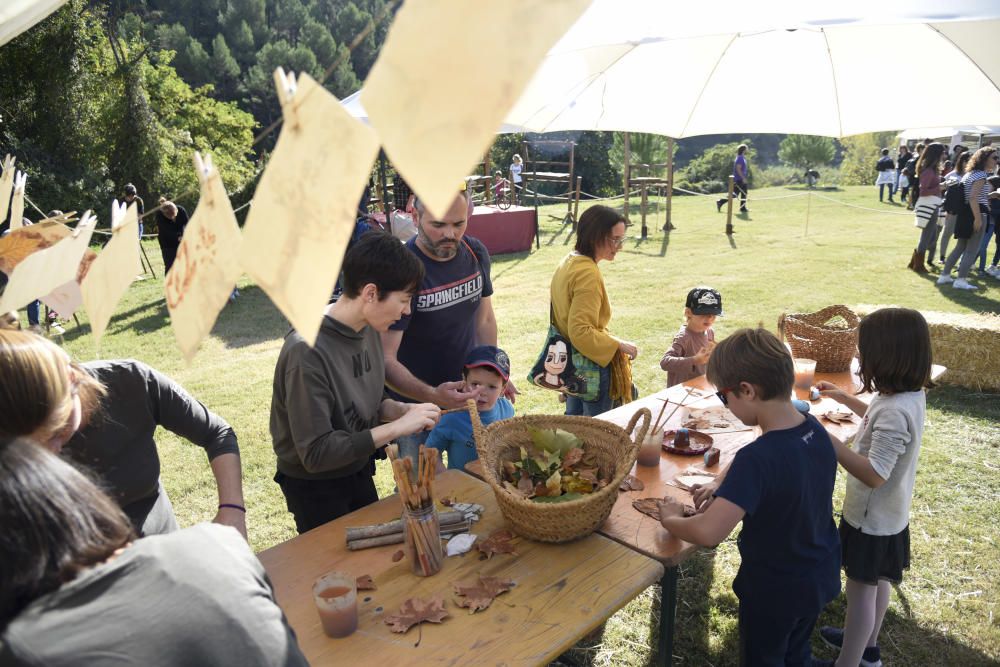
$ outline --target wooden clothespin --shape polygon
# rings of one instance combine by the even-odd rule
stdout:
[[[27,176],[26,172],[16,171],[13,180],[13,195],[10,206],[10,230],[22,228],[22,218],[24,210],[24,198]]]
[[[96,227],[97,218],[93,214],[91,210],[87,210],[83,215],[71,234],[73,238],[77,238],[83,230],[89,227],[91,228]]]
[[[206,186],[216,172],[212,161],[211,154],[207,153],[202,157],[200,153],[196,151],[193,156],[194,167],[201,186],[201,196],[199,202],[199,206],[203,204],[211,208],[214,206],[214,199],[212,189]]]
[[[274,77],[278,96],[281,106],[285,124],[296,129],[300,127],[294,98],[297,90],[297,84],[294,72],[290,71],[286,74],[282,67],[278,67],[274,73]]]

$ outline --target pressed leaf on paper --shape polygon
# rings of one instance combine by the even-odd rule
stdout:
[[[112,206],[112,238],[93,263],[81,285],[82,296],[95,340],[100,340],[119,301],[141,270],[137,212],[136,205],[127,206],[124,201],[120,203],[116,200]]]
[[[34,252],[18,263],[11,274],[7,287],[0,299],[0,312],[19,309],[36,299],[40,298],[66,318],[82,303],[79,281],[85,276],[90,264],[97,256],[87,248],[97,220],[87,213],[72,233],[50,247]]]
[[[299,74],[297,88],[291,94],[283,72],[279,70],[276,76],[285,121],[275,149],[257,188],[245,226],[240,262],[245,271],[253,277],[309,345],[313,345],[341,268],[341,262],[355,224],[357,207],[378,150],[379,142],[374,131],[349,115],[335,98],[307,75]]]
[[[14,168],[16,158],[7,153],[2,163],[2,174],[0,174],[0,223],[3,223],[7,218],[9,207],[10,197],[15,173]]]
[[[499,529],[490,534],[488,538],[477,543],[477,548],[480,553],[480,559],[490,559],[495,554],[516,554],[512,541],[515,537],[509,530],[503,529]]]
[[[365,82],[361,100],[390,160],[435,215],[442,216],[453,202],[460,182],[494,141],[494,135],[550,49],[588,6],[591,0],[511,0],[489,3],[460,0],[437,0],[433,2],[405,2],[396,15],[379,56]],[[483,83],[483,63],[489,63],[488,85]]]
[[[171,316],[171,324],[179,347],[186,361],[190,363],[204,338],[209,335],[219,313],[226,304],[241,272],[239,254],[242,236],[226,190],[218,171],[213,166],[209,155],[203,160],[196,151],[193,163],[202,186],[199,202],[186,228],[173,265],[165,280],[166,303]]]
[[[822,417],[836,424],[849,423],[853,422],[853,413],[851,412],[835,410],[832,410],[821,414]]]
[[[459,599],[455,601],[458,606],[470,609],[470,614],[488,608],[497,596],[510,590],[515,584],[514,580],[479,575],[478,581],[453,583],[454,590]]]
[[[0,270],[10,275],[15,267],[28,256],[35,252],[51,247],[72,233],[72,229],[57,222],[43,222],[15,230],[0,238]]]
[[[429,599],[413,598],[406,599],[397,613],[384,616],[384,621],[393,632],[404,633],[415,625],[425,622],[440,623],[449,616],[445,606],[445,600],[440,597],[433,597]]]

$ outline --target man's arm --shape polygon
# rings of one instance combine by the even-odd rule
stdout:
[[[477,397],[477,392],[468,392],[462,391],[464,383],[460,381],[442,383],[437,387],[432,387],[415,377],[397,358],[403,332],[396,330],[390,330],[381,334],[387,384],[397,393],[422,403],[432,403],[447,409],[464,407],[466,400]]]
[[[398,359],[398,352],[404,332],[399,330],[390,330],[380,334],[382,343],[386,377],[387,382],[397,393],[421,402],[436,402],[436,398],[434,388],[415,377]]]
[[[478,345],[497,345],[498,331],[495,315],[492,305],[491,297],[483,297],[476,311],[476,340]]]

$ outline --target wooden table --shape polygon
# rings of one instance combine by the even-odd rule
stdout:
[[[620,493],[610,515],[598,532],[644,555],[659,561],[665,568],[661,583],[660,629],[658,643],[658,664],[671,666],[676,605],[677,567],[701,548],[677,538],[663,528],[659,521],[640,513],[631,506],[633,501],[642,498],[670,496],[687,504],[691,503],[691,493],[668,484],[691,464],[703,468],[703,458],[699,456],[684,456],[662,452],[658,467],[633,466],[631,473],[644,483],[644,490]],[[677,386],[657,392],[597,416],[625,428],[637,409],[648,408],[655,419],[666,399],[680,400],[687,386],[705,391],[711,394],[700,400],[688,399],[684,405],[696,409],[722,405],[714,395],[715,389],[703,375]],[[730,463],[737,451],[761,435],[758,427],[736,432],[713,434],[714,446],[720,449],[720,464],[710,470],[717,473]],[[810,404],[810,412],[820,420],[830,434],[846,442],[852,439],[860,428],[861,418],[854,415],[850,423],[836,424],[820,417],[823,412],[846,408],[829,397]],[[854,371],[841,373],[816,373],[816,380],[826,380],[853,394],[861,388]],[[681,407],[667,423],[667,428],[678,427],[687,414]],[[467,472],[480,477],[482,470],[478,460],[466,465]],[[932,378],[936,380],[946,369],[936,364],[932,369]],[[872,398],[872,394],[863,394],[858,397],[867,403]],[[670,413],[675,405],[668,405],[664,416]]]
[[[658,657],[659,664],[671,665],[676,603],[677,566],[689,558],[700,548],[677,538],[664,529],[658,521],[640,513],[632,507],[632,501],[641,498],[670,496],[687,504],[691,503],[691,493],[667,484],[692,464],[704,468],[702,456],[684,456],[663,452],[658,468],[634,465],[632,473],[645,484],[642,491],[620,493],[609,517],[598,532],[663,563],[665,570],[661,585],[662,594]],[[674,386],[597,416],[625,428],[633,414],[640,408],[648,408],[655,419],[668,395],[676,400],[683,396],[684,389]],[[830,434],[845,442],[854,438],[861,426],[861,417],[853,416],[851,422],[838,424],[819,417],[822,413],[839,409],[846,412],[846,408],[829,397],[810,404],[810,413],[816,416]],[[710,470],[717,473],[729,464],[737,451],[760,436],[760,428],[730,433],[713,434],[714,446],[720,449],[720,464]],[[840,373],[816,373],[816,381],[825,380],[853,394],[861,389],[856,374],[851,371]],[[682,385],[713,393],[705,399],[684,401],[694,409],[722,405],[714,395],[715,389],[703,375],[686,382]],[[679,426],[686,411],[681,407],[668,422],[667,428]],[[932,378],[936,380],[947,369],[936,364],[932,369]],[[857,397],[867,403],[873,394],[862,394]],[[669,405],[664,416],[670,413],[674,406]]]
[[[406,559],[394,564],[390,559],[402,544],[351,552],[345,546],[345,528],[388,521],[399,516],[402,504],[394,495],[258,554],[274,585],[277,599],[296,633],[303,653],[312,665],[363,663],[381,665],[539,665],[552,660],[663,576],[662,564],[598,534],[567,544],[553,545],[517,539],[515,555],[499,554],[482,562],[474,551],[459,557],[446,558],[442,572],[427,578],[414,576]],[[331,569],[373,577],[378,590],[358,593],[359,629],[345,639],[329,639],[323,633],[310,591],[314,580]],[[437,494],[483,505],[487,509],[473,530],[481,539],[505,524],[489,485],[459,471],[447,471],[436,478],[435,487]],[[418,627],[405,634],[392,633],[383,620],[385,615],[395,613],[408,597],[444,596],[451,616],[440,625],[424,624],[420,646],[416,647]],[[472,614],[454,604],[453,582],[474,580],[477,574],[512,578],[518,584],[486,610]]]

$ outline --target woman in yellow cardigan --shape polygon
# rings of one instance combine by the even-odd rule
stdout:
[[[617,212],[607,206],[595,205],[582,214],[578,223],[575,249],[563,259],[553,275],[550,288],[553,321],[559,332],[569,339],[575,349],[600,367],[599,393],[595,400],[589,402],[567,394],[566,414],[594,416],[632,399],[631,361],[639,354],[634,343],[618,339],[607,330],[612,315],[610,304],[598,263],[603,260],[612,261],[623,244],[626,231],[625,219]]]

